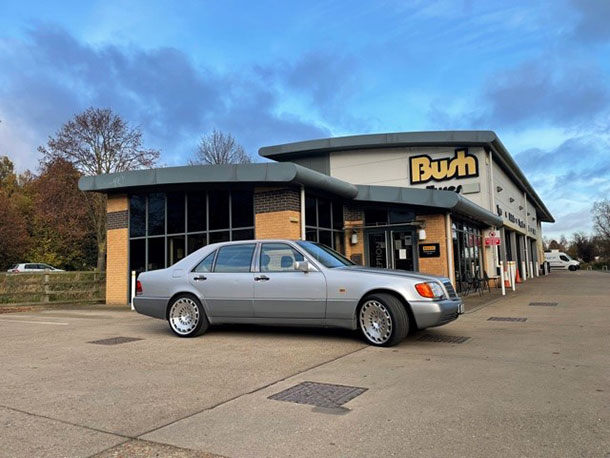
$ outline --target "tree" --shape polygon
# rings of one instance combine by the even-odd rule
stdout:
[[[59,158],[72,163],[79,172],[86,175],[97,175],[149,167],[153,166],[159,158],[158,150],[142,148],[142,132],[137,128],[131,128],[125,121],[108,109],[100,109],[91,107],[64,124],[54,137],[49,137],[47,146],[40,146],[39,151],[43,154],[42,164],[48,164]],[[94,225],[98,251],[97,266],[98,270],[105,270],[106,242],[106,211],[105,196],[101,194],[88,194],[87,198],[89,217]]]
[[[12,200],[0,188],[0,269],[5,270],[12,264],[21,262],[29,246],[29,240],[25,220]]]
[[[595,257],[596,253],[596,246],[592,238],[581,232],[579,233],[574,233],[572,243],[570,247],[571,254],[574,257],[582,259],[585,263],[589,263],[593,261]]]
[[[188,162],[191,165],[206,164],[210,165],[217,164],[227,164],[252,163],[251,157],[246,153],[244,149],[234,138],[231,134],[226,134],[215,129],[211,133],[202,137],[192,159]]]
[[[601,237],[609,241],[610,241],[610,200],[604,199],[594,203],[592,211],[593,217],[594,228],[597,234]]]
[[[95,251],[95,227],[89,217],[87,196],[78,190],[78,181],[81,175],[76,169],[72,163],[62,159],[57,159],[45,164],[39,177],[32,182],[29,188],[32,198],[32,245],[29,251],[29,258],[34,259],[38,262],[45,262],[62,268],[82,270],[95,266],[96,262],[95,256],[91,258],[90,254]]]

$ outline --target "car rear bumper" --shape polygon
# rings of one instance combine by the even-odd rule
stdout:
[[[426,301],[419,301],[410,303],[418,329],[422,329],[432,327],[441,326],[457,319],[459,315],[464,313],[464,302],[460,299],[447,299],[449,300],[436,301],[432,302]]]
[[[133,298],[133,305],[136,311],[141,314],[156,318],[166,320],[166,311],[168,299],[164,298],[160,298],[142,297],[137,296]]]

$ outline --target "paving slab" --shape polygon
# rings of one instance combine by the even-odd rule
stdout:
[[[124,438],[55,420],[18,411],[0,406],[0,457],[12,458],[19,457],[47,457],[51,458],[62,457],[83,457],[112,447],[125,441]]]
[[[608,302],[610,287],[594,276],[579,276],[580,287],[591,295],[573,295],[573,278],[566,273],[531,281],[520,288],[520,292],[463,317],[455,323],[424,332],[439,335],[471,337],[463,344],[451,344],[419,341],[420,332],[393,349],[368,348],[305,372],[256,392],[246,395],[143,436],[148,440],[231,456],[249,457],[368,456],[476,457],[537,456],[569,456],[600,457],[610,453],[610,376]],[[328,383],[369,388],[366,392],[345,404],[343,409],[325,409],[273,400],[268,397],[305,381]],[[538,298],[556,297],[561,299],[561,307],[530,307],[527,289],[535,290]],[[529,317],[527,322],[507,323],[486,321],[492,315]]]

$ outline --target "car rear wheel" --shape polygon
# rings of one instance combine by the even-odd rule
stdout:
[[[407,336],[409,328],[409,320],[407,312],[401,301],[397,298],[389,294],[375,294],[365,297],[359,310],[358,317],[359,327],[365,340],[371,345],[380,346],[392,346],[398,344]]]
[[[171,304],[168,315],[168,321],[171,329],[178,337],[194,337],[203,333],[209,328],[209,323],[204,310],[198,299],[190,295],[182,295],[175,298]]]

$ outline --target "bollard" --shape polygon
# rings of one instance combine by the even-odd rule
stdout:
[[[502,296],[505,296],[506,293],[505,288],[504,268],[503,262],[504,261],[500,261],[500,266],[501,284],[501,288]]]
[[[523,261],[521,263],[521,269],[523,273],[523,281],[526,281],[528,277],[528,273],[526,267],[526,263],[527,262]]]
[[[510,268],[511,284],[512,290],[515,291],[516,289],[516,263],[515,261],[511,261],[510,264]]]
[[[535,269],[536,277],[539,277],[540,273],[540,267],[538,262],[536,262],[535,265]]]
[[[136,287],[136,271],[132,271],[131,274],[131,298],[130,302],[131,306],[131,310],[135,310],[133,303],[133,298],[135,297]]]

